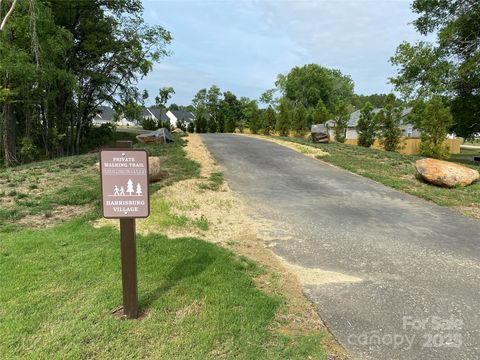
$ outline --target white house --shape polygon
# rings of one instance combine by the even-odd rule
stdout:
[[[109,123],[114,123],[113,116],[114,112],[112,108],[105,106],[100,106],[98,112],[94,117],[92,121],[92,124],[98,126]]]
[[[420,132],[415,128],[413,124],[406,122],[402,122],[411,111],[411,108],[406,108],[402,110],[401,118],[402,116],[402,121],[400,125],[400,129],[402,130],[402,136],[409,138],[416,138],[420,137]],[[350,139],[354,140],[358,138],[358,134],[356,128],[361,114],[361,110],[357,110],[351,114],[348,123],[346,134],[346,140]],[[334,128],[335,124],[334,120],[330,120],[326,122],[326,124],[329,130],[329,134],[331,138],[334,138]],[[372,112],[376,115],[382,108],[375,108]]]
[[[191,112],[180,110],[168,110],[166,114],[166,115],[170,121],[170,124],[173,126],[178,127],[178,124],[179,120],[183,120],[183,121],[187,127],[190,123],[193,123],[195,119],[195,115]]]

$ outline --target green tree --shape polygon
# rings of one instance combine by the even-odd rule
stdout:
[[[312,124],[323,124],[327,121],[329,120],[330,115],[328,110],[322,100],[319,100],[312,113]]]
[[[249,125],[249,128],[252,134],[257,134],[261,126],[260,121],[260,113],[257,105],[257,101],[255,100],[250,100],[245,107],[243,113],[244,111],[244,118]]]
[[[334,129],[335,139],[337,142],[344,143],[346,140],[346,134],[348,126],[350,115],[350,108],[348,103],[344,99],[340,99],[335,102],[333,114],[334,114]]]
[[[375,120],[374,110],[373,106],[370,102],[366,102],[361,111],[360,117],[358,121],[356,129],[358,133],[358,146],[368,147],[372,146],[377,136],[377,130],[378,126]]]
[[[187,127],[187,131],[190,133],[194,133],[195,131],[195,126],[194,122],[189,122]]]
[[[342,74],[339,70],[329,69],[316,64],[310,64],[300,67],[295,67],[286,75],[280,74],[277,79],[276,86],[282,91],[283,95],[294,103],[302,103],[305,107],[310,108],[316,107],[320,99],[329,111],[333,111],[335,100],[338,98],[348,101],[353,97],[353,90],[354,84],[351,78]]]
[[[155,102],[157,107],[164,109],[166,108],[166,104],[175,92],[173,88],[174,87],[162,87],[159,91],[159,95],[155,97]]]
[[[261,121],[262,123],[261,128],[263,135],[270,135],[273,131],[275,127],[276,123],[276,114],[272,106],[270,106],[265,110],[263,111],[261,117]]]
[[[391,58],[391,62],[398,67],[398,76],[391,79],[396,89],[409,99],[422,98],[429,98],[434,95],[439,95],[451,101],[451,109],[454,121],[453,129],[458,136],[469,137],[480,130],[480,57],[480,35],[478,23],[480,16],[480,2],[473,0],[460,1],[456,0],[414,0],[411,7],[413,12],[420,15],[413,23],[416,30],[424,36],[435,32],[438,40],[434,43],[420,42],[414,44],[402,43],[397,49],[395,55]]]
[[[212,124],[208,127],[215,130],[210,132],[218,131],[223,132],[224,130],[223,117],[221,113],[221,93],[220,89],[216,85],[212,85],[208,91],[206,95],[206,107],[210,117],[208,122]]]
[[[204,107],[200,107],[196,110],[195,115],[195,132],[198,133],[206,133],[208,129],[208,125],[206,117],[206,112]]]
[[[291,129],[292,117],[292,107],[291,102],[287,97],[282,97],[279,102],[279,111],[276,124],[276,131],[282,136],[288,136]]]
[[[221,106],[223,114],[223,118],[225,119],[225,132],[235,132],[236,127],[238,121],[242,118],[241,104],[235,95],[231,91],[226,91],[223,95],[224,99],[222,101]]]
[[[307,118],[307,111],[305,107],[302,103],[298,103],[295,107],[293,115],[293,128],[296,132],[297,134],[302,136],[306,133],[308,129]]]
[[[399,147],[402,134],[400,127],[402,116],[402,108],[395,106],[395,96],[390,93],[387,99],[385,107],[376,114],[375,120],[379,126],[380,132],[379,140],[386,151],[396,151]]]
[[[421,101],[417,101],[414,106],[410,118],[415,126],[421,133],[420,154],[427,156],[442,159],[448,159],[449,155],[449,147],[444,142],[453,121],[449,108],[445,106],[442,99],[438,96],[435,96],[426,102]]]
[[[259,99],[260,102],[269,106],[275,107],[277,101],[274,97],[274,95],[277,90],[278,89],[269,89],[264,92],[261,95]]]

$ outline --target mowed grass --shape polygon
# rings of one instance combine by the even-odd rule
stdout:
[[[306,139],[279,137],[283,140],[299,143],[318,148],[329,153],[329,155],[318,157],[319,159],[376,181],[385,185],[434,202],[442,206],[463,207],[472,207],[472,214],[477,213],[480,208],[480,185],[479,181],[467,187],[458,187],[450,189],[433,186],[421,180],[418,176],[414,165],[415,161],[422,158],[421,156],[406,155],[375,149],[340,143],[320,144],[313,144]],[[480,166],[470,161],[464,161],[463,156],[453,156],[451,161],[456,161],[479,171]]]
[[[265,269],[218,246],[193,238],[170,239],[161,235],[137,236],[139,303],[144,316],[141,320],[124,321],[114,314],[122,304],[119,232],[113,227],[94,227],[91,223],[99,217],[99,177],[92,167],[99,155],[90,154],[34,164],[7,171],[9,181],[15,181],[14,176],[26,176],[22,183],[26,189],[38,191],[39,203],[47,202],[54,208],[64,203],[93,205],[95,210],[47,228],[34,228],[25,223],[19,227],[16,222],[27,219],[29,215],[8,221],[11,227],[0,234],[0,340],[0,358],[9,359],[225,359],[325,359],[324,331],[287,335],[275,330],[286,324],[275,316],[286,311],[282,298],[277,295],[268,295],[255,288],[254,278],[265,273]],[[169,174],[166,179],[152,186],[156,190],[180,180],[199,176],[199,165],[186,158],[182,141],[178,140],[173,144],[146,147],[150,154],[165,157],[162,167]],[[154,211],[167,211],[166,221],[182,226],[194,226],[204,229],[208,228],[208,220],[201,218],[194,223],[168,213],[168,207],[160,207]],[[43,187],[45,178],[50,178],[51,171],[46,169],[58,169],[56,180]],[[39,178],[33,182],[26,173],[33,169]],[[26,210],[16,201],[9,205],[20,211]],[[216,174],[210,181],[218,185],[223,178]]]
[[[14,225],[18,220],[26,218],[25,223],[29,223],[29,216],[34,216],[35,222],[40,223],[42,218],[48,219],[57,212],[61,213],[64,206],[85,206],[90,205],[95,211],[99,211],[100,201],[99,174],[94,167],[95,163],[99,161],[99,154],[97,152],[88,154],[61,158],[29,164],[9,169],[0,169],[0,231],[14,231],[19,227]],[[154,192],[164,186],[168,186],[174,182],[199,175],[199,168],[198,164],[186,158],[184,153],[182,140],[178,139],[175,143],[166,145],[149,145],[137,144],[133,146],[146,148],[150,156],[161,156],[165,159],[162,163],[162,169],[166,174],[165,179],[152,185],[150,191]],[[130,134],[119,134],[131,139]]]
[[[142,320],[128,321],[117,319],[111,312],[121,304],[121,280],[118,231],[108,227],[94,229],[83,217],[46,230],[28,230],[12,234],[4,234],[0,243],[0,304],[0,353],[4,359],[83,359],[88,358],[111,359],[215,359],[219,358],[268,359],[324,358],[320,335],[304,336],[285,336],[270,329],[274,321],[276,312],[282,305],[281,298],[264,294],[255,288],[252,278],[259,270],[256,265],[240,259],[215,245],[191,238],[170,239],[160,236],[137,237],[138,261],[139,303],[146,316]]]

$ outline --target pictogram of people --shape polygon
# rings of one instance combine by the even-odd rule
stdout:
[[[136,187],[136,191],[134,188],[134,184],[133,182],[130,178],[127,182],[126,187],[126,191],[123,186],[118,187],[118,185],[115,185],[113,191],[113,195],[109,195],[112,196],[141,196],[143,195],[143,191],[142,187],[140,183],[137,183]]]

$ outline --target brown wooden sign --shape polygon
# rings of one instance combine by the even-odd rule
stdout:
[[[149,206],[148,173],[148,156],[146,150],[114,149],[101,150],[100,157],[101,189],[102,195],[102,213],[105,218],[145,218],[149,216],[150,207]]]

